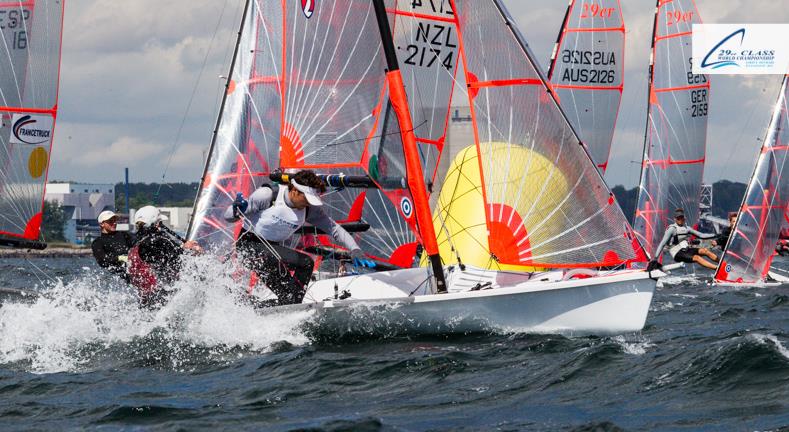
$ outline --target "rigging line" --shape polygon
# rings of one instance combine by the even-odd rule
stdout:
[[[177,131],[175,139],[170,148],[169,156],[165,165],[162,177],[162,183],[160,183],[153,198],[155,204],[159,195],[163,182],[165,178],[173,157],[180,144],[179,142],[181,135],[183,129],[200,82],[205,69],[217,34],[229,0],[225,0],[218,19],[207,50],[199,73],[194,85],[184,113]]]
[[[404,131],[402,130],[396,131],[398,132],[385,133],[378,135],[351,140],[344,141],[333,143],[326,144],[321,148],[326,148],[330,147],[344,144],[348,144],[362,141],[366,141],[369,139],[382,138],[393,135],[402,135]],[[418,128],[428,122],[425,120],[418,125],[414,126],[411,130],[404,132],[415,132]]]

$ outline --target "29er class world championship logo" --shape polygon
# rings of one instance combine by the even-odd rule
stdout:
[[[694,24],[692,44],[694,74],[784,74],[789,72],[789,47],[785,42],[789,37],[789,25],[785,24]]]

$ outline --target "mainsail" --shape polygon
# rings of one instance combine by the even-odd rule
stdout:
[[[787,226],[786,212],[789,201],[789,161],[789,108],[787,104],[787,77],[785,76],[778,100],[775,106],[769,127],[735,224],[715,274],[715,280],[720,282],[753,283],[764,281],[775,253],[775,247],[782,227]]]
[[[444,11],[429,12],[413,2],[385,2],[389,25],[395,30],[389,41],[398,51],[402,72],[402,85],[387,61],[373,2],[361,0],[328,0],[304,4],[274,0],[251,0],[247,4],[228,86],[198,198],[189,237],[213,247],[229,247],[240,229],[240,223],[226,223],[221,216],[238,191],[247,195],[262,184],[270,182],[269,175],[277,169],[289,170],[310,169],[325,175],[369,176],[377,187],[363,190],[348,188],[327,193],[325,210],[336,220],[349,223],[363,219],[371,228],[357,236],[361,247],[370,256],[404,268],[413,266],[425,227],[417,224],[419,208],[415,194],[426,194],[424,183],[432,180],[446,134],[452,81],[444,76],[454,73],[457,56],[449,48],[435,61],[436,50],[431,49],[432,42],[454,44],[455,37]],[[421,150],[416,164],[407,158],[403,143],[412,137]],[[325,235],[308,241],[330,246]],[[404,104],[403,88],[414,103]],[[414,165],[425,166],[415,176]],[[417,176],[423,186],[414,185]]]
[[[671,223],[674,209],[683,208],[688,224],[692,225],[697,222],[699,213],[698,203],[700,196],[705,156],[708,104],[710,84],[707,76],[692,74],[691,33],[692,25],[701,23],[694,0],[658,0],[654,25],[650,72],[648,112],[642,169],[634,227],[639,239],[650,254],[654,253],[667,225]]]
[[[476,245],[458,251],[464,261],[481,267],[498,269],[506,265],[560,268],[616,266],[645,260],[645,255],[625,217],[551,92],[550,87],[510,17],[497,0],[452,0],[455,22],[459,34],[464,74],[462,88],[467,88],[475,139],[474,148],[458,157],[469,157],[468,169],[448,178],[443,188],[434,219],[443,257],[447,261],[454,260],[453,244],[463,243]],[[452,193],[462,182],[471,186],[462,197]],[[469,260],[462,255],[474,254],[481,249],[486,256],[481,260]],[[456,205],[468,197],[473,197],[479,206]]]
[[[619,0],[571,0],[556,44],[552,54],[548,77],[565,112],[575,127],[595,163],[603,173],[606,169],[623,90],[624,73],[625,26]]]
[[[0,236],[5,236],[3,243],[13,245],[14,241],[33,241],[38,240],[41,226],[43,201],[57,110],[62,24],[64,2],[47,0],[0,1],[0,34],[3,44],[0,48],[0,113],[0,229]]]

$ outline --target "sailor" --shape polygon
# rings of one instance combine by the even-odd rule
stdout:
[[[127,256],[130,249],[134,243],[134,239],[131,234],[125,231],[117,231],[116,228],[118,217],[113,211],[107,210],[100,213],[98,217],[98,221],[101,232],[100,237],[93,241],[91,245],[94,258],[99,266],[106,269],[111,273],[119,276],[128,282],[128,274],[126,270]]]
[[[663,238],[657,248],[654,256],[656,261],[662,254],[665,247],[668,247],[668,252],[676,262],[695,263],[707,268],[715,269],[716,265],[704,258],[706,256],[717,263],[718,257],[706,248],[701,248],[691,247],[688,239],[692,234],[701,239],[711,239],[716,237],[716,234],[711,233],[707,234],[698,231],[685,225],[685,215],[682,209],[675,210],[675,223],[668,226]]]
[[[348,249],[355,265],[373,268],[376,262],[367,259],[351,235],[337,223],[327,216],[321,207],[323,203],[320,196],[325,190],[325,185],[315,173],[309,170],[302,170],[294,175],[286,186],[264,184],[252,193],[247,201],[239,192],[234,203],[225,210],[224,218],[231,223],[243,218],[243,228],[236,243],[236,249],[240,254],[245,266],[265,277],[265,283],[277,296],[279,305],[301,303],[313,271],[314,261],[309,255],[285,246],[283,242],[291,237],[307,222],[333,237],[337,243]]]
[[[712,247],[719,246],[720,248],[724,248],[728,242],[730,236],[736,222],[737,214],[736,212],[730,212],[728,215],[729,226],[723,228],[717,238],[711,242]]]
[[[159,209],[153,206],[146,206],[141,208],[135,213],[134,220],[137,230],[137,241],[129,252],[129,271],[131,283],[138,289],[140,305],[147,307],[159,305],[165,300],[166,291],[162,289],[162,285],[171,284],[178,278],[182,263],[181,258],[185,252],[198,253],[202,252],[201,248],[195,241],[184,241],[162,224],[169,219],[160,213]]]

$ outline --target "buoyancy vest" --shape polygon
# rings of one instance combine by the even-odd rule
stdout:
[[[145,304],[157,293],[157,279],[152,267],[141,258],[139,252],[139,244],[135,244],[129,251],[128,258],[128,271],[131,284],[137,288],[138,293],[141,303]]]
[[[309,208],[301,209],[293,208],[287,205],[285,195],[289,189],[279,187],[275,188],[270,185],[263,185],[271,187],[273,196],[270,207],[262,211],[255,224],[255,232],[264,239],[271,242],[281,242],[288,239],[300,228],[304,225]]]
[[[673,257],[681,250],[689,247],[689,244],[687,240],[690,235],[689,228],[685,225],[681,226],[675,223],[670,225],[669,224],[669,228],[674,227],[675,232],[669,241],[669,254]]]

